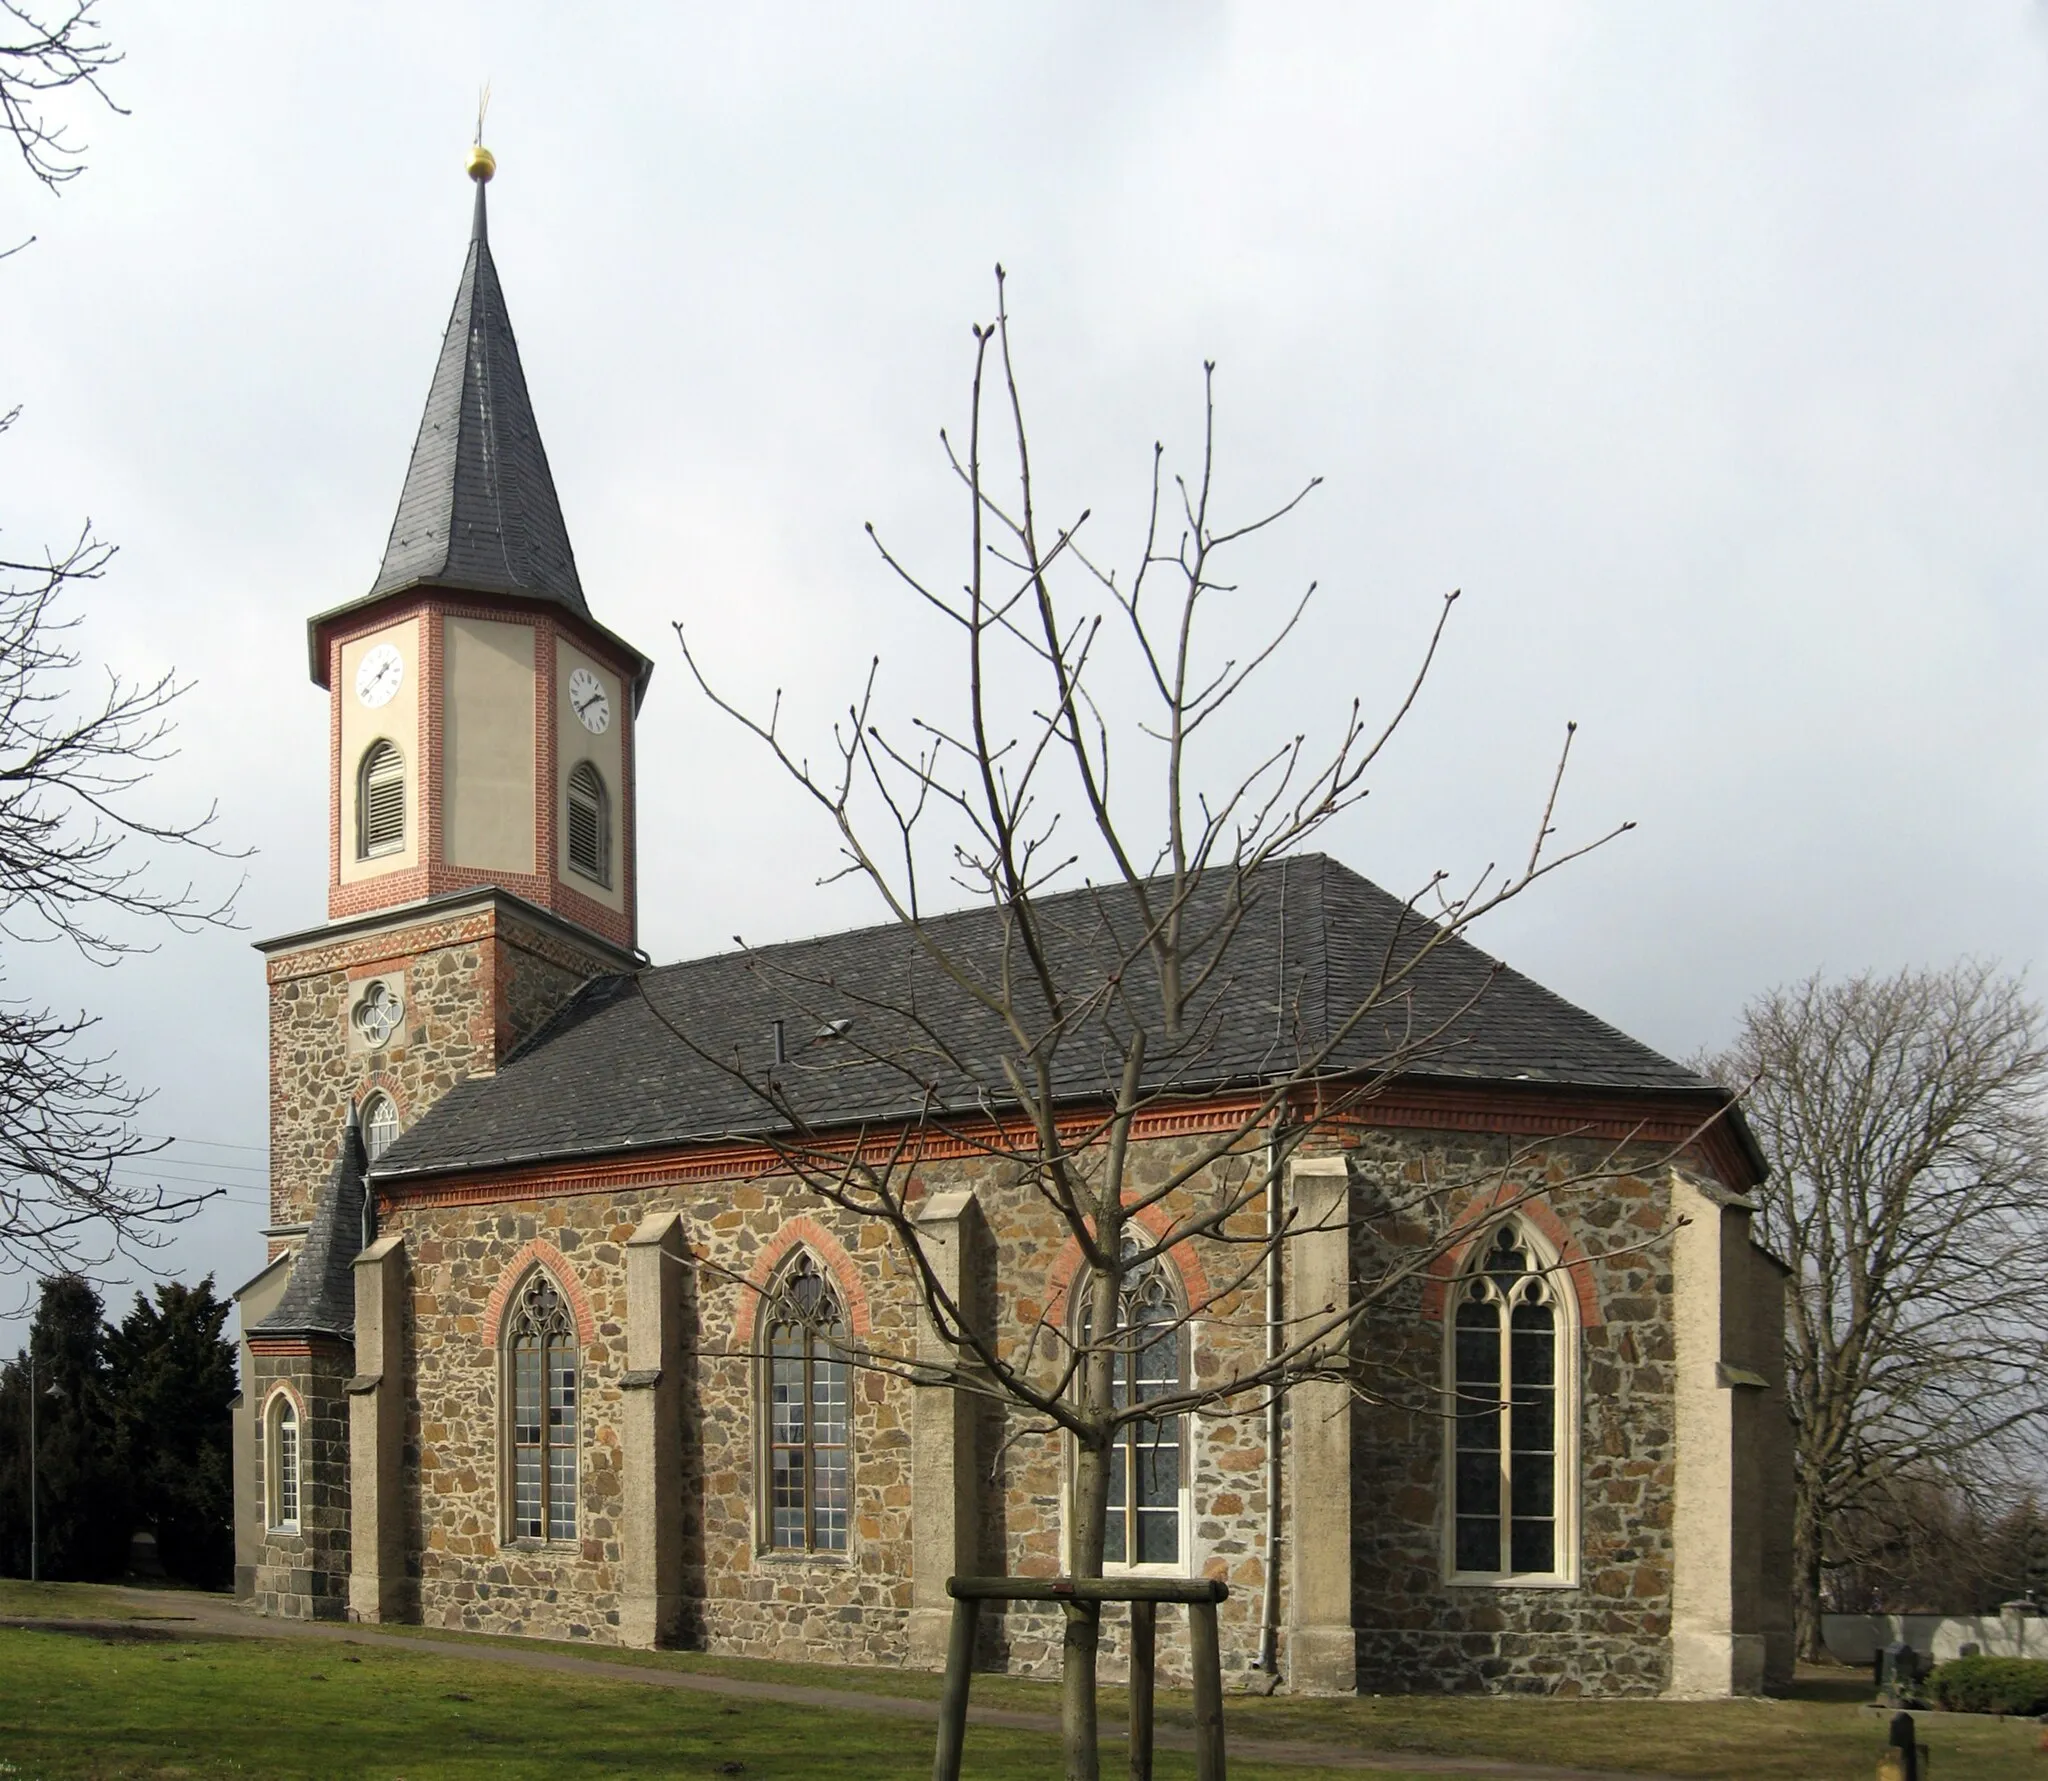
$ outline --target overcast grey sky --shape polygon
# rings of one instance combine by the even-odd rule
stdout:
[[[1564,720],[1582,725],[1562,815],[1569,836],[1633,817],[1639,830],[1474,936],[1492,951],[1668,1053],[1723,1040],[1747,996],[1789,976],[1992,955],[2023,968],[2042,952],[2048,431],[2048,27],[2033,6],[973,6],[138,6],[105,0],[126,119],[79,112],[91,170],[54,200],[17,173],[0,178],[0,233],[39,240],[0,268],[0,402],[24,411],[0,446],[0,520],[13,547],[61,538],[87,513],[123,552],[91,600],[87,648],[127,672],[189,674],[182,757],[151,794],[172,812],[219,799],[226,836],[253,845],[240,934],[179,941],[102,973],[51,949],[6,958],[11,991],[96,1008],[126,1070],[159,1093],[145,1124],[180,1139],[184,1171],[239,1185],[167,1258],[231,1287],[260,1265],[267,1080],[262,971],[247,943],[324,917],[327,710],[306,676],[304,619],[366,590],[381,553],[464,250],[470,193],[460,169],[480,80],[491,79],[492,240],[592,610],[658,662],[641,729],[642,941],[657,960],[849,923],[873,912],[816,884],[830,839],[686,684],[668,623],[680,618],[742,690],[782,688],[819,734],[877,647],[892,689],[944,673],[861,533],[868,519],[920,564],[957,580],[961,532],[936,433],[963,416],[971,340],[1004,260],[1051,507],[1094,507],[1098,550],[1127,558],[1153,439],[1184,453],[1199,440],[1201,360],[1217,359],[1226,491],[1245,510],[1318,473],[1326,486],[1257,564],[1260,599],[1321,579],[1320,606],[1266,683],[1277,730],[1389,693],[1451,586],[1466,591],[1437,674],[1367,806],[1327,846],[1393,889],[1523,851]]]

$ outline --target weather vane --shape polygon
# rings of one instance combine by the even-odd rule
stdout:
[[[467,158],[466,167],[471,178],[482,184],[491,178],[495,170],[495,158],[483,142],[484,127],[491,95],[490,83],[487,79],[480,91],[475,135],[472,148]]]

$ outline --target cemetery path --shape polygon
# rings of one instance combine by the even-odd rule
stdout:
[[[443,1657],[733,1698],[936,1723],[937,1701],[715,1675],[524,1646],[513,1638],[475,1642],[437,1639],[343,1622],[286,1620],[263,1615],[224,1596],[156,1589],[110,1590],[132,1609],[133,1618],[115,1620],[6,1616],[0,1624],[51,1630],[97,1630],[110,1637],[136,1637],[144,1626],[171,1638],[187,1632],[217,1637],[297,1639],[389,1646]],[[1230,1755],[1252,1762],[1342,1770],[1493,1778],[1497,1781],[1675,1781],[1646,1771],[1612,1771],[1405,1751],[1365,1751],[1335,1743],[1231,1735]],[[970,1724],[1058,1735],[1058,1715],[1006,1707],[969,1705]],[[1154,1731],[1157,1748],[1188,1752],[1195,1748],[1192,1733],[1162,1724]],[[1121,1733],[1105,1726],[1105,1744],[1122,1742]]]

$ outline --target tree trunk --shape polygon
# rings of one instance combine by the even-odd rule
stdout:
[[[1065,1781],[1099,1781],[1097,1682],[1101,1610],[1098,1604],[1066,1603],[1061,1686],[1061,1732]],[[1072,1574],[1078,1577],[1098,1577],[1102,1575],[1110,1451],[1083,1444],[1077,1452],[1073,1505]]]
[[[1795,1647],[1799,1659],[1812,1663],[1822,1659],[1821,1612],[1822,1536],[1813,1506],[1802,1491],[1795,1507],[1793,1569],[1792,1581]]]

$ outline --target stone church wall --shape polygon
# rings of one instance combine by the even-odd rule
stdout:
[[[348,1603],[349,1543],[348,1496],[348,1414],[345,1390],[351,1360],[346,1345],[324,1342],[300,1346],[299,1353],[251,1351],[256,1416],[255,1480],[262,1530],[252,1598],[261,1610],[292,1619],[341,1619]],[[268,1412],[274,1392],[286,1388],[300,1414],[299,1532],[288,1534],[269,1528],[267,1508],[273,1502]]]
[[[413,1288],[407,1344],[417,1388],[407,1451],[421,1608],[428,1625],[610,1641],[620,1637],[625,1241],[650,1212],[678,1207],[694,1255],[680,1499],[688,1641],[721,1652],[806,1661],[904,1662],[910,1597],[911,1433],[915,1387],[881,1370],[856,1373],[853,1394],[854,1533],[844,1559],[761,1551],[752,1307],[792,1244],[806,1242],[843,1283],[860,1341],[881,1355],[915,1353],[916,1306],[882,1232],[785,1183],[658,1182],[487,1205],[403,1206],[385,1226],[406,1229]],[[1419,1280],[1390,1297],[1362,1340],[1361,1382],[1390,1401],[1356,1411],[1353,1555],[1361,1685],[1374,1691],[1451,1687],[1599,1693],[1657,1692],[1668,1669],[1673,1475],[1671,1277],[1662,1233],[1669,1209],[1655,1170],[1570,1186],[1605,1151],[1561,1141],[1507,1169],[1509,1179],[1543,1187],[1586,1250],[1585,1275],[1598,1312],[1582,1331],[1582,1559],[1575,1584],[1555,1589],[1450,1588],[1441,1581],[1442,1425],[1426,1390],[1403,1397],[1399,1382],[1441,1377],[1443,1326]],[[571,1546],[505,1540],[499,1425],[500,1365],[491,1308],[538,1259],[578,1298],[583,1323],[578,1540]],[[1255,1409],[1193,1420],[1192,1569],[1231,1583],[1221,1620],[1226,1671],[1242,1675],[1256,1664],[1265,1561],[1265,1417]],[[925,1191],[972,1185],[991,1235],[974,1273],[1011,1354],[1042,1324],[1064,1325],[1075,1253],[1056,1217],[1010,1167],[960,1160],[922,1168]],[[979,1566],[1046,1576],[1063,1570],[1064,1439],[995,1409],[980,1417]],[[1505,1140],[1377,1132],[1358,1148],[1360,1231],[1369,1227],[1376,1171],[1497,1179],[1509,1156]],[[1261,1282],[1255,1273],[1191,1331],[1192,1366],[1204,1382],[1254,1368],[1263,1350]],[[1022,1607],[989,1619],[984,1658],[1017,1674],[1052,1674],[1059,1662],[1058,1616]],[[1209,1243],[1178,1254],[1196,1296],[1229,1288],[1248,1251]],[[1140,1186],[1161,1179],[1198,1139],[1151,1141],[1134,1160]],[[1160,1616],[1161,1672],[1185,1675],[1185,1619]],[[1105,1618],[1105,1675],[1120,1674],[1125,1618]],[[1357,1266],[1372,1275],[1383,1261],[1361,1235]]]
[[[1579,1366],[1579,1551],[1575,1582],[1567,1588],[1445,1583],[1446,1439],[1436,1382],[1444,1376],[1446,1333],[1441,1293],[1414,1279],[1386,1301],[1359,1343],[1362,1395],[1355,1425],[1354,1591],[1361,1688],[1369,1692],[1476,1690],[1615,1695],[1662,1693],[1669,1678],[1676,1462],[1673,1285],[1667,1153],[1643,1145],[1621,1152],[1601,1143],[1560,1141],[1518,1158],[1509,1139],[1370,1133],[1355,1153],[1360,1210],[1370,1211],[1377,1181],[1398,1174],[1460,1184],[1454,1196],[1538,1193],[1584,1254]],[[1384,1267],[1369,1218],[1360,1220],[1354,1249],[1362,1275]]]

